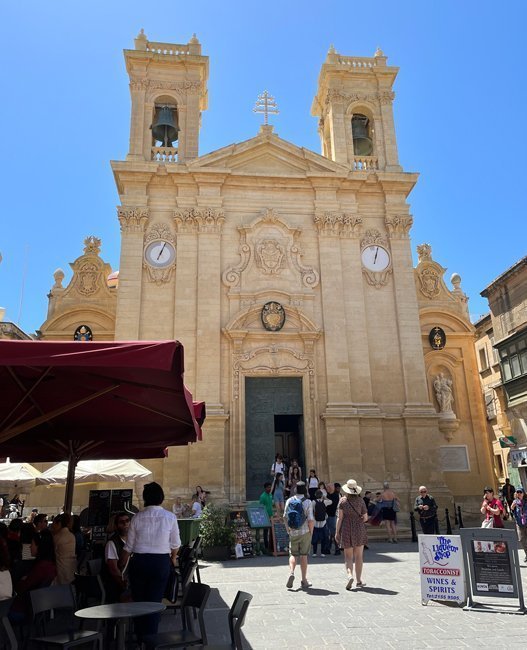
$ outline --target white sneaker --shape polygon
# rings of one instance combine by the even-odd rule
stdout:
[[[320,556],[321,558],[325,558],[325,554],[321,554]]]
[[[313,553],[312,556],[313,557],[318,557],[318,554],[317,553]]]

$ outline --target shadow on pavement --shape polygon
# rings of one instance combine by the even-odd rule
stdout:
[[[305,590],[301,588],[294,590],[290,591],[302,592],[301,591],[310,596],[322,596],[335,595],[339,595],[340,592],[332,591],[325,589],[320,589],[311,587]]]
[[[365,592],[370,594],[389,595],[396,595],[400,592],[377,587],[372,587],[364,586],[364,587],[352,589],[353,592]]]

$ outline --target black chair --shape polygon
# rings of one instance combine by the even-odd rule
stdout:
[[[18,643],[8,617],[11,605],[13,602],[14,598],[10,598],[8,599],[0,600],[0,643],[2,643],[2,633],[7,641],[6,650],[18,650]],[[3,649],[5,645],[0,645]]]
[[[210,586],[204,584],[190,583],[184,595],[182,603],[182,610],[183,628],[181,631],[167,632],[163,632],[153,635],[149,635],[143,638],[143,641],[146,645],[147,650],[157,650],[207,644],[206,630],[204,620],[204,612],[210,593]],[[199,636],[193,631],[189,609],[197,610],[197,615],[199,627]]]
[[[231,645],[203,645],[202,648],[208,650],[243,650],[243,646],[241,636],[241,629],[244,624],[247,611],[253,596],[246,592],[238,591],[228,615],[228,619],[231,641]]]
[[[189,585],[193,582],[194,574],[197,569],[197,561],[193,560],[190,560],[181,568],[175,573],[175,586],[171,589],[171,593],[166,597],[162,601],[168,611],[172,610],[175,615],[180,607],[181,609],[184,597]]]
[[[37,589],[30,592],[33,615],[33,626],[38,635],[30,637],[30,642],[45,647],[60,647],[65,649],[88,643],[97,644],[98,650],[103,650],[103,636],[101,632],[79,629],[75,629],[74,613],[76,606],[72,585],[59,585],[41,589]],[[53,628],[59,627],[59,631],[49,635],[50,623],[49,613],[57,614],[53,620]]]
[[[201,580],[198,561],[201,555],[202,540],[200,536],[198,535],[195,540],[191,548],[191,556],[196,562],[196,572],[197,581],[201,584]]]
[[[93,576],[98,575],[102,572],[103,561],[100,557],[96,559],[91,559],[86,562],[88,574]]]
[[[77,609],[85,608],[89,606],[100,605],[105,604],[106,600],[106,595],[104,586],[100,575],[83,575],[75,573],[74,586],[77,599]]]

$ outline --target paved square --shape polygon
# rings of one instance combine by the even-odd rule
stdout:
[[[309,577],[314,586],[306,591],[301,590],[299,569],[293,590],[286,589],[288,574],[287,557],[248,558],[222,563],[202,563],[201,580],[214,588],[207,611],[206,620],[210,644],[228,642],[227,611],[239,589],[253,593],[253,598],[243,630],[247,648],[259,649],[371,648],[378,650],[385,648],[462,648],[468,647],[525,648],[527,617],[509,614],[464,612],[460,606],[431,603],[426,606],[421,605],[417,544],[403,543],[396,545],[375,542],[366,553],[363,577],[367,587],[347,592],[343,557],[310,558]],[[521,565],[524,584],[527,576],[527,566]]]

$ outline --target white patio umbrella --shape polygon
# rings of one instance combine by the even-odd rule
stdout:
[[[34,488],[36,479],[40,478],[41,474],[37,469],[28,463],[11,463],[8,458],[6,463],[0,463],[0,490],[13,490],[18,493],[29,491]]]
[[[95,460],[79,461],[75,470],[75,483],[82,483],[104,481],[118,481],[122,482],[129,481],[147,481],[153,478],[152,472],[133,459],[125,459],[121,460]],[[37,479],[37,484],[46,485],[62,485],[66,484],[68,464],[66,460],[55,465],[44,472]]]

